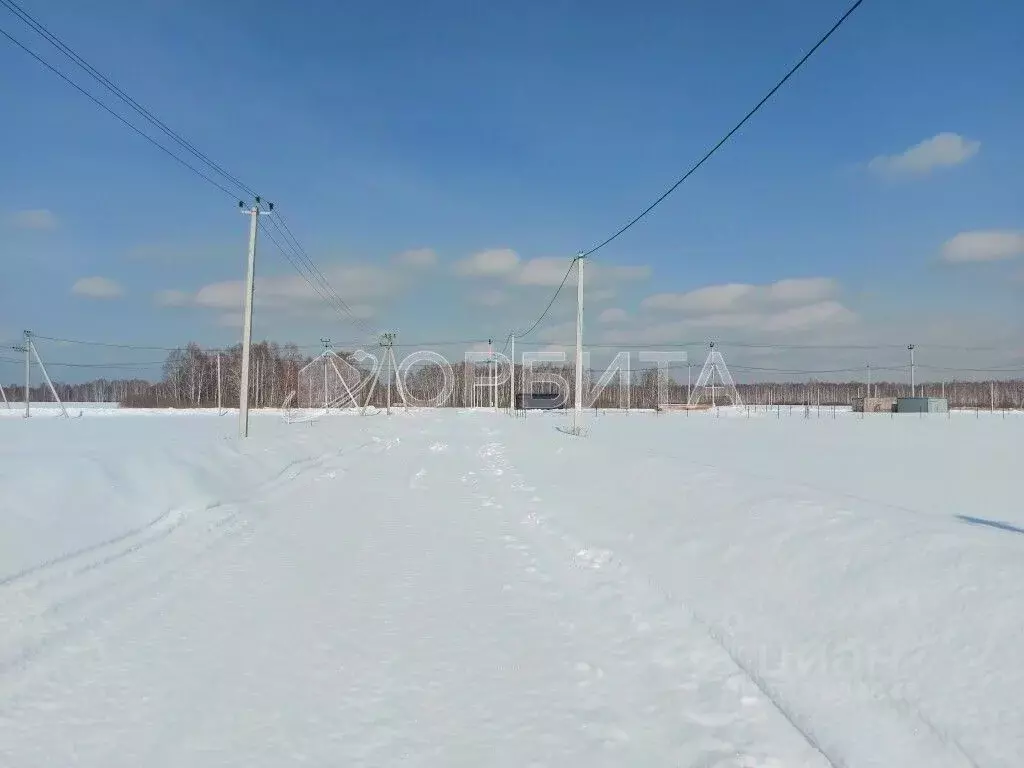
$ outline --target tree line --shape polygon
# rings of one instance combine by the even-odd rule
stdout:
[[[301,352],[297,345],[263,341],[252,345],[250,360],[250,407],[313,406],[351,404],[350,390],[360,404],[382,407],[389,401],[398,405],[403,397],[393,376],[381,374],[374,385],[372,368],[343,351],[325,361]],[[109,402],[128,408],[185,408],[238,407],[241,374],[241,345],[218,351],[205,350],[194,342],[169,352],[163,364],[160,380],[99,378],[75,384],[53,382],[63,402]],[[625,407],[646,408],[688,402],[688,383],[673,378],[674,371],[643,368],[629,371],[629,397],[622,392],[627,376],[615,371],[596,397],[591,396],[603,371],[585,371],[586,405],[604,409]],[[854,398],[869,394],[865,382],[807,381],[763,381],[735,385],[745,405],[850,405]],[[957,379],[917,384],[915,395],[946,397],[953,408],[1024,408],[1024,379],[979,381]],[[451,394],[443,403],[452,407],[489,406],[495,396],[499,407],[508,407],[510,396],[507,368],[494,393],[489,383],[493,372],[486,363],[452,362]],[[439,402],[445,386],[444,372],[438,365],[427,362],[408,367],[401,383],[413,405]],[[573,364],[535,364],[532,383],[524,366],[516,365],[517,391],[555,391],[556,386],[544,380],[561,377],[568,405],[572,403],[575,378]],[[883,381],[871,384],[871,394],[882,398],[910,395],[908,383]],[[30,387],[32,401],[53,400],[45,383]],[[8,400],[20,400],[24,395],[23,383],[4,386]],[[714,397],[721,405],[729,402],[720,383]]]

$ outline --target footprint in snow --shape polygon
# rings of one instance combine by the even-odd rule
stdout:
[[[576,558],[580,563],[595,569],[599,569],[608,564],[612,558],[612,554],[609,550],[595,549],[582,549],[577,553]]]

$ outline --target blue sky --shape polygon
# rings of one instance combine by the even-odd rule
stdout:
[[[771,3],[456,2],[375,4],[339,2],[219,4],[189,0],[141,0],[93,3],[23,0],[25,8],[99,69],[205,152],[274,202],[339,293],[376,327],[398,328],[406,341],[499,337],[533,322],[574,253],[597,243],[643,208],[726,131],[846,9],[847,2],[782,0]],[[1020,3],[940,0],[868,1],[761,113],[653,214],[594,257],[586,336],[595,342],[664,343],[709,338],[801,344],[908,343],[999,347],[990,354],[942,351],[942,364],[986,366],[1023,360],[1024,195],[1024,55],[1019,46],[1024,10]],[[180,167],[6,41],[0,39],[1,138],[7,148],[0,191],[0,236],[6,260],[0,290],[0,342],[27,328],[52,336],[147,344],[236,342],[247,225],[226,197]],[[268,240],[260,245],[256,335],[301,343],[366,336],[315,302]],[[4,9],[0,26],[101,95],[101,91]],[[568,290],[534,340],[540,343],[571,341],[572,292]],[[47,352],[68,361],[152,359],[153,355],[63,346]],[[835,352],[772,353],[781,366],[828,367],[850,356]]]

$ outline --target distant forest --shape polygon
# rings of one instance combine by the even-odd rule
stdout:
[[[310,365],[315,358],[301,353],[297,346],[263,342],[253,345],[250,366],[250,407],[281,407],[294,392],[290,405],[319,406],[326,399],[334,404],[347,399],[342,379],[363,405],[370,390],[371,369],[365,365],[359,367],[347,353],[339,352],[333,363]],[[218,406],[218,354],[192,344],[168,353],[160,381],[103,378],[75,384],[53,382],[63,402],[110,402],[129,408],[209,408]],[[736,386],[745,404],[762,405],[849,405],[853,398],[867,394],[865,382],[804,381],[740,383]],[[1024,408],[1024,379],[989,381],[918,382],[916,395],[946,396],[952,408]],[[658,397],[659,376],[656,367],[631,370],[632,386],[628,406],[641,409],[687,401],[687,385],[673,380],[680,370],[662,371],[662,398]],[[490,404],[490,389],[471,384],[475,366],[477,376],[486,377],[486,364],[452,363],[454,390],[446,405],[453,407]],[[442,370],[432,363],[410,367],[402,381],[413,404],[429,402],[443,390]],[[225,408],[238,407],[241,360],[241,345],[220,352],[220,402]],[[613,408],[626,406],[615,376],[590,407]],[[537,364],[534,369],[537,378],[557,373],[568,382],[572,399],[573,365]],[[904,396],[910,394],[907,382],[879,382],[872,384],[873,396]],[[522,366],[516,366],[517,391],[551,391],[552,387],[539,382],[529,386]],[[389,387],[383,376],[373,389],[370,405],[383,406],[387,401]],[[53,400],[48,388],[35,373],[30,395],[33,401]],[[9,401],[24,399],[23,382],[4,385]],[[508,407],[509,389],[507,381],[498,388],[498,406]],[[391,403],[400,403],[398,388],[390,381]],[[603,371],[589,372],[588,393]],[[694,381],[699,367],[694,365]]]

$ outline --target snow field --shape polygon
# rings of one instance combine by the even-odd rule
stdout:
[[[722,418],[707,414],[589,415],[590,437],[578,440],[557,431],[552,413],[517,419],[485,412],[424,411],[286,425],[278,415],[257,414],[249,441],[235,439],[236,418],[94,418],[4,422],[0,479],[0,765],[410,765],[1017,766],[1024,752],[1016,701],[1024,682],[1023,536],[1013,457],[1023,423],[1016,419]]]

